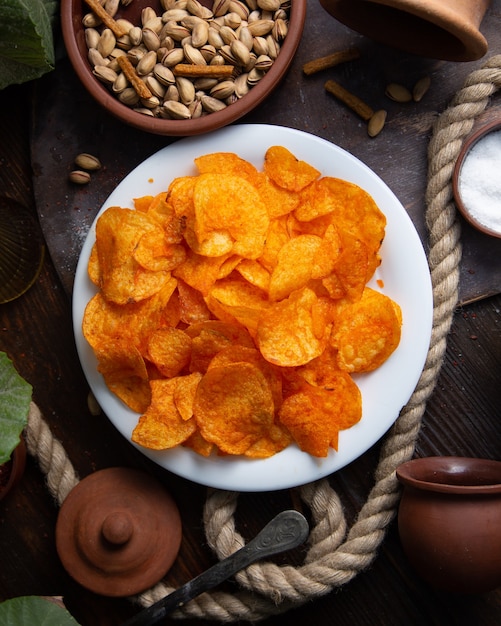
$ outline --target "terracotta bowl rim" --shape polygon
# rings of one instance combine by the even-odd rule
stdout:
[[[490,494],[501,494],[501,461],[471,457],[453,456],[433,456],[413,459],[402,464],[396,469],[396,476],[400,483],[407,487],[412,487],[424,491],[454,494],[477,494],[481,495]],[[468,476],[468,473],[477,477],[476,481],[462,483],[458,480],[460,476]],[[446,476],[455,477],[451,482],[446,481]],[[435,475],[439,479],[436,481],[432,480]]]

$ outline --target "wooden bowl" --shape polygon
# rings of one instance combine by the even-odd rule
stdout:
[[[287,34],[281,45],[280,52],[271,67],[259,82],[245,95],[220,111],[209,113],[195,119],[166,119],[154,117],[137,112],[120,102],[110,89],[94,76],[88,57],[88,51],[82,17],[91,11],[83,0],[61,0],[61,23],[64,42],[71,63],[81,82],[94,99],[109,112],[126,124],[150,133],[169,136],[187,136],[203,134],[231,124],[257,107],[276,88],[287,71],[293,59],[302,35],[306,11],[306,0],[294,0],[291,4]],[[136,0],[125,7],[121,7],[114,19],[122,17],[140,26],[141,9],[151,6],[159,16],[163,13],[159,0]],[[207,5],[207,0],[202,2]]]
[[[493,160],[492,155],[481,157],[487,159],[487,168],[479,164],[480,172],[477,177],[474,169],[470,169],[468,157],[478,158],[472,150],[478,150],[483,139],[494,138],[493,133],[497,133],[501,140],[501,121],[494,120],[473,133],[465,140],[455,165],[452,181],[453,193],[456,206],[464,218],[474,227],[485,234],[501,238],[501,213],[499,195],[501,191],[501,184],[499,184],[499,165],[501,161],[501,148]],[[481,187],[478,191],[479,195],[474,197],[466,191],[465,187],[468,179],[475,176],[475,184]],[[482,198],[481,194],[488,193],[491,182],[497,194],[496,205],[489,203],[494,201],[486,197]],[[493,212],[495,219],[486,211],[489,206]],[[490,170],[492,176],[488,175]]]

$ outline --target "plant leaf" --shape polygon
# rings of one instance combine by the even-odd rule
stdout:
[[[21,433],[27,423],[27,418],[32,395],[32,387],[17,372],[10,360],[4,352],[0,352],[0,464],[4,463],[9,460],[13,450],[19,443]]]
[[[53,36],[52,28],[57,14],[58,4],[55,0],[1,0],[0,5],[0,90],[11,84],[19,84],[37,78],[54,69],[55,59]]]
[[[78,626],[78,622],[73,618],[67,610],[48,600],[37,596],[23,596],[0,603],[0,624],[7,624],[10,626],[25,626],[29,624],[39,626]]]

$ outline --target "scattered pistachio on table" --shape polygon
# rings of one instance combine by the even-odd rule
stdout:
[[[93,155],[88,153],[80,153],[75,158],[74,162],[78,169],[76,169],[70,172],[69,177],[70,182],[79,185],[84,185],[89,183],[91,179],[91,174],[88,172],[98,171],[101,167],[101,163],[99,159]]]

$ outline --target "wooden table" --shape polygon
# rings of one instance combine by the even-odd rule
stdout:
[[[0,93],[5,112],[0,119],[0,193],[24,203],[38,216],[49,250],[38,282],[20,299],[0,306],[0,349],[9,353],[21,375],[33,385],[34,397],[54,435],[60,440],[81,477],[104,467],[127,466],[144,469],[163,482],[178,502],[183,521],[183,539],[180,554],[167,578],[168,585],[179,586],[215,562],[204,538],[202,518],[206,489],[164,471],[140,455],[119,435],[104,416],[91,416],[87,404],[88,388],[74,347],[70,297],[75,264],[82,241],[95,212],[114,186],[141,160],[172,139],[141,136],[131,129],[121,127],[94,104],[77,83],[63,59],[55,72],[34,85],[11,87]],[[310,2],[303,43],[285,81],[267,102],[244,122],[283,124],[317,134],[352,152],[374,169],[393,189],[411,215],[425,243],[424,194],[426,186],[426,151],[433,120],[446,106],[468,73],[483,62],[459,64],[417,59],[377,45],[324,17],[317,5]],[[464,226],[463,235],[465,246],[461,274],[461,306],[456,310],[443,368],[425,415],[415,455],[459,455],[501,459],[500,385],[501,341],[499,241],[482,236]],[[374,564],[341,589],[282,616],[265,620],[264,625],[297,624],[416,625],[499,624],[501,620],[501,590],[482,595],[460,596],[434,590],[416,576],[403,555],[395,522],[391,523]],[[30,458],[21,486],[0,505],[0,600],[23,595],[60,595],[75,618],[83,625],[117,626],[136,611],[128,600],[105,598],[85,590],[68,576],[56,555],[54,533],[58,509],[49,494],[35,459]],[[377,108],[383,106],[389,110],[388,125],[378,138],[369,140],[364,123],[322,91],[326,75],[305,79],[300,68],[307,59],[356,44],[363,50],[362,60],[329,73]],[[331,478],[339,491],[349,520],[356,515],[372,484],[380,446],[376,444],[367,453]],[[293,493],[286,491],[240,495],[237,519],[241,532],[250,539],[277,511],[296,505]],[[107,171],[99,186],[75,190],[65,182],[73,154],[98,151]],[[410,85],[425,72],[432,76],[432,88],[424,102],[403,107],[384,98],[384,85],[391,80]],[[495,0],[482,25],[490,45],[489,55],[501,52],[501,3]],[[495,97],[485,118],[500,110]],[[196,620],[184,620],[188,625],[202,623]]]

